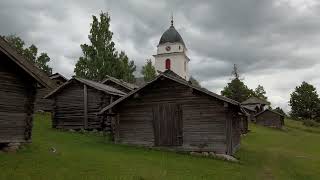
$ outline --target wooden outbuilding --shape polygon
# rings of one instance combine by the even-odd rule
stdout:
[[[42,86],[48,88],[52,88],[55,86],[49,78],[31,62],[16,52],[16,50],[10,46],[6,40],[0,37],[0,144],[31,142],[32,125],[33,121],[34,104],[36,93],[37,86]]]
[[[138,88],[138,86],[134,84],[129,83],[110,76],[106,76],[108,77],[101,83],[112,87],[113,87],[123,92],[127,93]]]
[[[111,116],[112,132],[116,143],[120,143],[138,145],[151,147],[155,146],[159,147],[170,148],[183,151],[203,151],[227,154],[231,155],[239,148],[240,142],[239,115],[241,112],[239,103],[228,98],[216,94],[207,90],[191,85],[191,83],[181,78],[169,70],[159,75],[152,81],[133,91],[104,108],[100,113],[106,119]]]
[[[45,99],[44,96],[48,94],[56,88],[60,86],[67,81],[69,81],[65,77],[58,73],[56,73],[49,76],[49,77],[53,83],[56,85],[54,89],[49,88],[39,87],[37,90],[36,98],[35,103],[35,112],[43,111],[44,112],[52,112],[53,100],[49,99]]]
[[[281,129],[284,125],[284,115],[281,114],[277,112],[273,111],[269,109],[267,109],[255,115],[256,119],[256,124],[257,124],[269,127],[277,128]]]
[[[262,111],[266,108],[267,105],[268,107],[268,102],[266,102],[266,101],[256,97],[251,97],[240,104],[242,105],[242,106],[251,111],[255,111],[253,112],[258,113]]]
[[[54,100],[53,107],[53,112],[52,125],[54,128],[65,129],[86,129],[90,130],[95,129],[103,129],[107,128],[108,124],[103,124],[101,117],[97,117],[97,113],[104,107],[108,105],[113,101],[125,95],[125,93],[112,87],[93,81],[80,78],[73,78],[68,81],[50,93],[44,98],[46,98]]]

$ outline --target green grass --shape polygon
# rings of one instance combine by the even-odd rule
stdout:
[[[305,127],[296,121],[286,120],[287,127],[285,131],[271,129],[250,124],[251,132],[246,136],[242,138],[242,145],[240,150],[236,155],[241,162],[240,164],[227,162],[220,160],[167,152],[158,151],[113,144],[101,136],[90,134],[83,134],[67,132],[51,129],[48,116],[41,115],[37,115],[34,123],[33,140],[32,144],[28,145],[16,153],[0,153],[0,179],[60,179],[131,179],[135,180],[154,179],[179,179],[183,180],[194,179],[243,179],[257,179],[261,180],[266,179],[320,179],[320,129]],[[57,153],[52,153],[50,150],[51,146],[57,149]]]

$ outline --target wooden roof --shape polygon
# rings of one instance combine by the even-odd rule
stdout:
[[[250,104],[257,104],[268,105],[268,101],[267,103],[266,101],[256,97],[250,97],[250,98],[242,102],[241,104],[245,105]]]
[[[54,82],[43,72],[39,69],[32,63],[21,55],[13,48],[10,45],[6,40],[1,37],[0,38],[0,51],[2,52],[11,60],[27,73],[33,78],[40,84],[45,87],[50,88],[55,88],[56,86]]]
[[[275,111],[269,109],[265,109],[265,110],[260,112],[255,115],[256,117],[268,111],[276,114],[282,116],[280,117],[284,117],[284,115]]]
[[[122,80],[120,80],[116,78],[109,76],[106,77],[108,78],[101,82],[104,84],[108,81],[111,81],[131,91],[138,88],[138,86],[134,84],[129,83]]]
[[[215,98],[223,101],[233,105],[239,106],[241,104],[238,102],[228,98],[214,93],[203,88],[200,88],[193,85],[187,81],[181,78],[173,72],[169,70],[166,70],[166,71],[160,74],[153,80],[149,82],[137,89],[120,98],[111,104],[101,110],[99,113],[100,114],[104,113],[107,110],[111,108],[121,102],[125,100],[136,93],[157,81],[158,79],[162,78],[166,78],[189,87],[193,89],[208,95]]]
[[[110,86],[93,81],[85,79],[79,78],[72,78],[62,85],[54,90],[44,97],[45,98],[50,98],[53,96],[54,96],[65,88],[73,82],[76,81],[91,87],[109,94],[120,96],[123,96],[127,94],[123,92]]]
[[[49,75],[50,80],[51,79],[55,79],[59,78],[64,79],[65,82],[69,80],[68,79],[64,77],[64,76],[59,73],[55,73],[51,75]]]

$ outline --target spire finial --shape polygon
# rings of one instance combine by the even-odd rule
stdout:
[[[173,13],[171,13],[171,25],[172,27],[174,22],[173,17]]]

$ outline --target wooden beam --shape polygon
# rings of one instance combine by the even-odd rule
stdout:
[[[118,114],[117,114],[116,118],[115,122],[116,120],[115,125],[115,133],[116,131],[115,136],[115,142],[118,142],[120,137],[120,128],[119,130],[120,126],[119,128],[120,115]]]
[[[88,129],[88,100],[87,89],[87,85],[84,84],[84,129]]]

